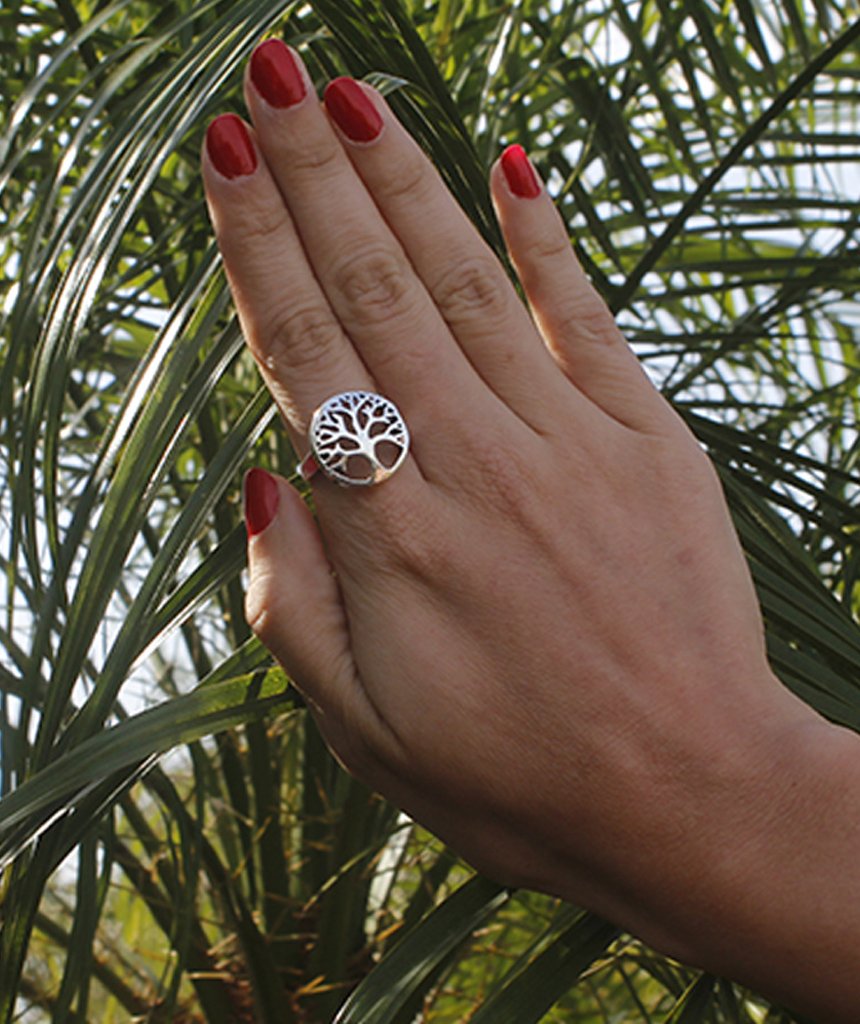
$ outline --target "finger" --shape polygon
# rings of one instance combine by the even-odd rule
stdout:
[[[353,389],[374,390],[374,382],[338,322],[308,264],[291,217],[265,162],[261,158],[254,134],[236,115],[228,114],[215,119],[208,128],[202,158],[204,180],[210,213],[246,340],[298,446],[302,446],[310,414],[323,401],[338,391]]]
[[[429,408],[428,395],[432,395],[433,413],[444,426],[456,423],[456,410],[481,405],[483,387],[460,351],[400,245],[383,220],[350,163],[330,123],[307,82],[307,74],[297,55],[278,40],[268,40],[252,54],[246,86],[246,98],[262,149],[291,214],[309,262],[331,308],[382,391],[397,401],[410,421]],[[304,91],[287,99],[285,82],[304,81]]]
[[[348,79],[337,79],[326,88],[325,104],[350,159],[391,231],[397,237],[418,275],[473,367],[494,392],[527,421],[541,425],[556,392],[569,400],[568,389],[541,343],[533,322],[495,254],[482,239],[426,157],[376,90]],[[379,128],[371,140],[363,126],[371,123]]]
[[[338,587],[313,517],[297,492],[285,481],[261,469],[249,470],[244,485],[245,512],[248,534],[249,585],[245,603],[247,622],[304,694],[329,744],[352,771],[362,773],[368,760],[367,749],[384,746],[390,737],[363,692],[352,654],[346,616]]]
[[[563,221],[521,146],[509,146],[490,174],[493,198],[510,253],[534,315],[548,347],[569,380],[608,415],[633,429],[652,430],[675,422],[674,413],[651,384],[617,326],[613,316],[588,281],[572,249]]]

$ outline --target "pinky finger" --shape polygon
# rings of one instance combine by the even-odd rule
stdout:
[[[572,249],[565,225],[524,150],[516,145],[508,147],[492,170],[491,184],[494,202],[510,254],[537,323],[550,352],[569,380],[608,415],[631,428],[646,431],[657,430],[675,420],[674,414],[649,381],[603,301],[587,279]]]

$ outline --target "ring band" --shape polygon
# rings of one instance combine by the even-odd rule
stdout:
[[[299,474],[306,480],[310,480],[318,470],[341,486],[368,486],[380,483],[390,477],[404,462],[408,453],[410,440],[407,426],[395,404],[381,395],[365,391],[345,391],[332,396],[316,409],[311,418],[308,436],[310,450],[298,467]]]
[[[306,481],[310,481],[314,474],[319,471],[319,467],[312,453],[309,452],[297,466],[297,473]]]

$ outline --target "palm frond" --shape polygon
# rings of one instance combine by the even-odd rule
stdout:
[[[453,855],[343,773],[242,619],[243,530],[238,509],[238,475],[248,460],[287,468],[295,462],[242,345],[204,211],[197,166],[202,127],[210,113],[240,106],[242,65],[260,36],[277,31],[302,50],[318,82],[345,71],[379,84],[484,236],[505,259],[485,180],[501,145],[517,140],[530,150],[555,195],[583,264],[619,317],[648,371],[681,411],[717,463],[765,611],[771,660],[784,682],[825,715],[858,729],[857,539],[859,202],[856,189],[860,110],[860,7],[855,0],[783,0],[550,3],[545,0],[253,0],[64,2],[0,7],[0,71],[9,105],[0,138],[0,265],[2,272],[0,407],[2,565],[6,597],[0,677],[0,1018],[111,1020],[120,1012],[180,1021],[311,1020],[461,1021],[760,1020],[767,1004],[733,986],[680,968],[590,916],[528,893],[511,895],[470,874]]]

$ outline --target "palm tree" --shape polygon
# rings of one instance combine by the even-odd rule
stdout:
[[[511,893],[475,875],[440,843],[342,772],[325,749],[293,689],[245,627],[240,590],[245,546],[237,493],[242,467],[295,463],[240,339],[204,210],[197,166],[201,134],[210,115],[240,104],[241,67],[261,36],[276,32],[300,48],[319,83],[339,72],[366,77],[384,89],[483,234],[502,251],[486,188],[486,170],[504,142],[522,142],[548,179],[584,265],[620,319],[650,373],[688,419],[719,468],[764,606],[772,661],[785,683],[824,714],[854,729],[860,725],[860,632],[855,621],[858,368],[860,257],[860,6],[856,0],[746,0],[733,5],[677,0],[163,0],[36,0],[0,8],[2,82],[8,105],[0,146],[2,306],[2,561],[6,611],[0,629],[0,1021],[234,1021],[444,1022],[790,1020],[787,1014],[733,985],[668,961],[594,916],[533,893]]]

